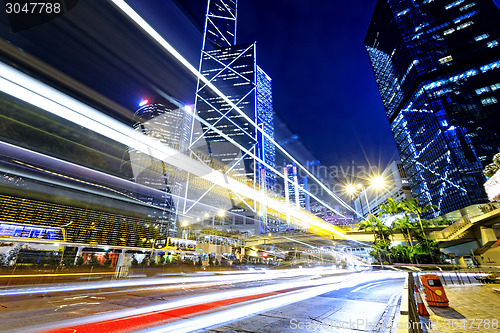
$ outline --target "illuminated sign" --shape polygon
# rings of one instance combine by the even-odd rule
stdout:
[[[0,237],[13,237],[37,239],[64,240],[62,229],[46,227],[44,226],[36,226],[19,224],[15,224],[2,222],[0,225]]]

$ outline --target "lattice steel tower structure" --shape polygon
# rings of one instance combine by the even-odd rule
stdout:
[[[251,119],[270,136],[274,137],[271,79],[256,63],[256,44],[236,44],[236,24],[237,0],[208,0],[202,53],[199,70],[213,85],[223,93]],[[202,121],[201,127],[193,127],[192,146],[201,139],[206,141],[210,157],[221,162],[234,174],[252,181],[256,188],[272,190],[276,181],[275,174],[242,149],[246,149],[273,167],[276,167],[275,146],[239,113],[200,81],[197,88],[195,109]],[[230,140],[220,134],[226,134]]]

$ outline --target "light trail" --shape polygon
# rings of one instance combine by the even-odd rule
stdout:
[[[0,90],[8,94],[76,124],[107,137],[188,172],[205,180],[258,202],[277,211],[286,213],[304,226],[319,232],[334,234],[341,237],[354,240],[342,233],[338,228],[319,219],[315,220],[311,215],[299,210],[289,210],[286,204],[268,196],[263,197],[260,191],[229,177],[223,173],[213,169],[201,162],[197,161],[166,145],[133,129],[126,125],[51,87],[4,63],[0,63]]]
[[[365,280],[370,279],[369,277],[356,277],[351,280],[338,282],[323,280],[319,284],[309,286],[309,288],[290,292],[272,297],[268,297],[260,301],[232,308],[214,313],[204,315],[186,320],[180,320],[174,323],[140,331],[142,333],[179,332],[189,332],[206,329],[230,322],[232,322],[277,308],[312,298],[331,291],[354,286]],[[400,278],[402,276],[386,276],[390,279]]]
[[[343,206],[356,214],[360,215],[356,210],[352,208],[320,181],[306,168],[292,156],[282,147],[268,134],[261,128],[235,104],[192,65],[152,27],[138,14],[123,0],[108,0],[124,13],[127,17],[139,27],[152,39],[185,67],[191,73],[225,101],[230,106],[244,118],[259,132],[292,161],[304,171],[305,171],[308,176],[315,181],[333,198]],[[266,167],[274,169],[274,168],[263,161],[262,162]],[[340,213],[328,205],[328,208],[341,215]]]
[[[21,288],[0,290],[0,297],[5,296],[14,296],[34,294],[44,294],[85,290],[105,289],[114,288],[122,288],[126,287],[137,286],[138,280],[144,286],[172,285],[186,283],[227,282],[235,282],[237,283],[295,277],[301,276],[316,275],[321,273],[326,274],[338,274],[338,271],[322,268],[315,269],[300,269],[272,270],[260,272],[248,271],[235,274],[214,275],[208,276],[182,277],[157,278],[137,280],[133,279],[121,281],[110,281],[95,283],[77,283],[51,287]],[[84,273],[82,276],[89,275]]]
[[[392,279],[401,278],[405,273],[376,273],[372,275],[362,274],[339,275],[336,271],[336,275],[299,281],[285,282],[271,285],[218,292],[177,299],[167,303],[121,311],[96,315],[37,327],[36,332],[67,332],[71,331],[86,332],[125,332],[143,329],[145,324],[150,327],[169,321],[177,320],[188,314],[194,314],[227,305],[234,305],[251,300],[259,302],[246,305],[248,308],[239,307],[233,310],[239,312],[238,316],[229,316],[225,310],[208,321],[206,315],[198,319],[192,318],[185,322],[174,323],[167,327],[154,328],[153,331],[176,331],[184,326],[193,330],[199,325],[205,324],[200,329],[218,324],[224,321],[239,319],[242,313],[246,316],[251,314],[265,311],[271,308],[267,306],[277,307],[296,302],[333,290],[353,287],[371,280],[374,276],[378,279]],[[125,330],[124,323],[131,324]],[[281,298],[281,294],[286,298]]]
[[[33,274],[18,274],[0,275],[0,278],[23,278],[28,277],[32,278],[43,277],[50,277],[71,276],[77,276],[98,275],[112,275],[116,273],[114,272],[94,272],[92,273],[61,273]],[[0,296],[2,296],[1,291],[0,292]]]

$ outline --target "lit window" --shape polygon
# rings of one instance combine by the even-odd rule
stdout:
[[[447,63],[452,61],[453,59],[451,55],[444,57],[440,59],[439,60],[440,63],[443,64]]]
[[[410,11],[409,9],[406,9],[402,11],[397,14],[398,17],[404,15]]]
[[[471,21],[469,21],[465,23],[458,26],[457,25],[457,30],[460,30],[465,28],[475,23]]]
[[[494,62],[480,67],[480,69],[483,73],[490,70],[498,68],[500,68],[500,60],[495,62]]]
[[[484,93],[489,92],[491,91],[490,87],[486,86],[488,87],[483,87],[479,89],[476,89],[475,91],[477,95],[480,95]]]
[[[460,11],[464,11],[470,8],[475,6],[477,4],[474,2],[471,3],[466,5],[460,8]]]
[[[446,30],[443,32],[443,35],[447,35],[452,33],[455,32],[455,29],[453,28]]]
[[[498,44],[498,40],[495,40],[487,43],[487,47],[492,48],[498,46],[499,42]]]
[[[446,11],[447,10],[454,7],[459,5],[463,3],[465,1],[463,0],[459,0],[457,1],[456,1],[446,6],[445,7]]]
[[[475,15],[480,11],[477,10],[475,10],[460,16],[454,19],[454,23],[456,24],[460,22],[465,19],[469,18]]]
[[[484,106],[494,104],[498,102],[498,100],[494,97],[488,97],[490,98],[482,99],[481,102]]]
[[[475,41],[480,41],[485,39],[489,37],[489,34],[485,33],[486,34],[483,34],[474,38]]]

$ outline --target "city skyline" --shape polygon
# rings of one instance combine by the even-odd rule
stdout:
[[[375,83],[363,42],[376,1],[364,1],[363,5],[347,3],[324,2],[317,6],[312,6],[299,2],[293,6],[272,2],[239,0],[238,5],[238,30],[237,43],[257,43],[257,59],[259,64],[273,80],[273,108],[277,115],[282,118],[303,143],[327,166],[357,164],[374,165],[383,170],[397,155],[395,147]],[[159,32],[165,31],[161,17],[167,10],[166,5],[156,0],[146,5],[132,0],[130,4],[146,17]],[[179,1],[193,18],[195,28],[202,32],[207,2],[203,0],[185,1]],[[198,57],[193,46],[191,62],[197,66]],[[179,46],[188,49],[185,42],[179,41]],[[306,122],[302,117],[307,114]]]
[[[498,301],[490,283],[500,282],[500,263],[500,10],[489,0],[376,0],[361,0],[356,2],[287,0],[128,0],[31,2],[7,1],[0,15],[0,301],[5,332],[212,332],[365,331],[448,331],[498,329]],[[458,318],[459,329],[449,326],[449,318]]]

